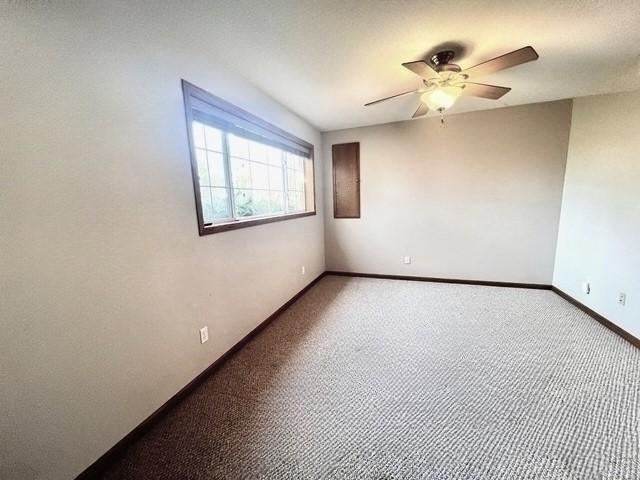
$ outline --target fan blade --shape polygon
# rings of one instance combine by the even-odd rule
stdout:
[[[411,90],[387,97],[374,101],[365,104],[364,106],[368,106],[380,103],[389,100],[407,95],[415,93],[417,93],[421,90]]]
[[[498,86],[467,82],[464,83],[463,95],[472,96],[490,99],[495,100],[499,99],[511,90],[511,88],[507,87]]]
[[[513,67],[525,63],[536,60],[540,57],[530,45],[484,62],[465,70],[462,72],[472,77],[485,75]]]
[[[423,116],[427,114],[429,110],[428,106],[425,103],[421,102],[417,109],[412,116],[412,118],[415,118]]]
[[[422,60],[418,61],[404,63],[401,65],[414,73],[425,79],[440,78],[440,76],[437,71],[432,68],[426,61]]]

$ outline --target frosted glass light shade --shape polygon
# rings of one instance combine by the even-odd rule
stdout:
[[[444,87],[439,87],[432,91],[428,92],[422,95],[421,100],[428,106],[430,110],[434,110],[436,111],[449,109],[455,102],[462,93],[462,88],[455,86],[442,86]]]

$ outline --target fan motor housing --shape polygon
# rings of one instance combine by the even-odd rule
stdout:
[[[435,54],[431,58],[431,62],[437,72],[455,72],[457,73],[461,71],[461,67],[456,64],[450,63],[455,56],[455,52],[451,50],[445,50]]]

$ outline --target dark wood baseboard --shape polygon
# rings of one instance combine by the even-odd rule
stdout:
[[[372,278],[416,281],[489,286],[516,288],[551,290],[581,310],[589,315],[597,321],[635,346],[640,348],[640,339],[625,330],[580,302],[555,286],[543,284],[520,283],[508,282],[501,282],[477,280],[452,279],[432,277],[426,277],[364,273],[335,271],[326,271],[324,275],[329,275]]]
[[[636,347],[640,348],[640,339],[631,334],[606,318],[585,305],[565,292],[554,286],[552,286],[552,290],[561,297],[569,302],[593,318],[604,326],[628,341]]]
[[[220,357],[172,397],[92,464],[76,477],[76,480],[98,479],[126,450],[129,446],[142,436],[174,407],[180,403],[205,380],[217,370],[231,357],[241,349],[254,337],[268,326],[274,320],[319,281],[327,273],[322,273],[244,337],[229,350]]]
[[[327,275],[386,279],[474,285],[551,290],[583,311],[608,328],[640,349],[640,340],[556,287],[544,284],[538,284],[440,278],[397,275],[374,274],[350,272],[324,271],[271,315],[257,326],[236,344],[172,397],[92,464],[76,477],[77,480],[97,479],[124,453],[129,446],[142,436],[173,408],[181,402],[226,361],[236,353],[312,287],[321,279]]]
[[[462,284],[514,288],[538,289],[545,290],[551,290],[553,286],[545,284],[522,283],[493,281],[475,280],[456,279],[432,277],[409,276],[365,273],[334,271],[326,271],[324,275],[331,275],[357,277],[374,278],[382,279],[403,280],[440,283]]]

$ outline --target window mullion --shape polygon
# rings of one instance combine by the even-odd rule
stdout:
[[[225,180],[227,184],[228,188],[228,202],[230,210],[231,217],[233,220],[237,220],[237,217],[235,203],[235,194],[233,186],[233,181],[229,149],[228,142],[228,134],[226,131],[222,131],[223,143],[222,141],[223,149],[223,158],[225,169]]]
[[[284,150],[281,150],[282,160],[283,183],[284,209],[285,213],[289,213],[289,204],[288,189],[288,185],[287,181],[288,181],[287,169],[286,154]]]

